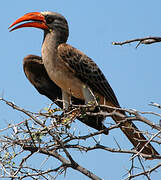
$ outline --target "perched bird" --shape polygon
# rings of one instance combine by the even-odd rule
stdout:
[[[113,107],[120,108],[118,101],[112,89],[109,84],[104,75],[94,61],[77,49],[66,43],[69,33],[68,24],[65,18],[60,14],[54,12],[50,12],[34,12],[28,13],[23,16],[15,21],[9,28],[10,28],[17,24],[26,21],[30,21],[19,25],[10,30],[12,31],[19,28],[26,27],[33,27],[45,30],[44,31],[44,37],[42,47],[42,60],[45,68],[50,79],[60,88],[62,93],[63,107],[66,109],[68,109],[70,102],[72,96],[87,103],[91,102],[102,105],[107,105]],[[138,151],[142,149],[142,153],[150,155],[158,155],[157,151],[153,147],[149,142],[145,147],[144,145],[148,142],[143,135],[134,124],[133,122],[129,121],[123,121],[120,127],[123,132]],[[124,119],[120,116],[112,115],[113,120],[118,123]],[[122,111],[117,110],[118,113],[124,115],[126,114]],[[113,111],[110,107],[108,110],[109,113]]]
[[[61,108],[63,108],[63,103],[60,101],[56,101],[62,99],[62,95],[61,88],[56,85],[49,77],[44,66],[43,62],[41,57],[33,55],[29,55],[25,57],[23,61],[23,66],[24,72],[27,78],[31,83],[37,90],[39,93],[46,96],[57,105]],[[100,116],[96,116],[88,115],[87,114],[79,117],[78,118],[79,120],[89,126],[97,130],[103,130],[104,135],[105,134],[108,134],[108,128],[106,128],[103,124],[104,117]],[[84,100],[78,99],[72,96],[71,98],[72,104],[78,105],[82,105],[85,104]]]

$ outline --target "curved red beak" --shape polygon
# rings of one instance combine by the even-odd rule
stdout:
[[[32,13],[28,13],[18,19],[9,26],[9,30],[11,27],[12,29],[11,28],[10,32],[17,29],[25,27],[33,27],[43,29],[48,29],[48,25],[47,27],[44,16],[41,13],[37,12],[30,12]],[[30,22],[26,22],[28,23],[21,24],[13,28],[12,28],[15,24],[16,26],[19,22],[20,23],[25,21],[32,21]]]

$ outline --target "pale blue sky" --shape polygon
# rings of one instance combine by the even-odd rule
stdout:
[[[70,32],[68,43],[84,52],[96,62],[102,70],[112,87],[122,107],[138,109],[142,111],[153,110],[158,111],[147,104],[152,101],[161,103],[161,84],[160,80],[161,72],[161,44],[155,44],[147,46],[140,46],[136,51],[135,44],[127,45],[121,47],[112,45],[111,41],[120,41],[139,37],[152,36],[161,36],[161,0],[152,1],[142,0],[129,1],[113,0],[109,1],[105,0],[97,1],[99,0],[53,0],[37,1],[29,0],[25,1],[15,0],[6,0],[1,3],[1,9],[0,14],[1,20],[0,47],[1,51],[0,92],[7,99],[13,101],[20,106],[33,111],[37,111],[51,103],[47,98],[40,95],[32,86],[28,81],[23,73],[22,64],[23,57],[30,54],[40,55],[43,32],[37,29],[28,28],[15,31],[16,32],[8,33],[8,26],[19,17],[26,13],[34,11],[45,11],[45,10],[58,12],[64,15],[67,19],[69,24]],[[129,160],[129,155],[114,154],[109,152],[97,151],[88,153],[83,155],[78,152],[74,154],[75,160],[80,162],[81,165],[92,171],[97,175],[107,180],[116,179],[122,179],[126,173],[126,169],[130,167]],[[127,138],[117,129],[108,136],[102,136],[102,142],[106,145],[116,147],[113,136],[119,141],[121,147],[126,148],[132,147]],[[18,122],[22,120],[22,114],[15,112],[0,102],[0,118],[1,122]],[[70,170],[65,178],[61,176],[59,179],[81,180],[86,178],[78,172]],[[74,125],[77,128],[87,129],[88,128],[77,121]],[[161,175],[161,171],[152,176],[154,179],[158,179]],[[158,124],[158,119],[152,118],[151,120]],[[154,164],[151,160],[148,164]]]

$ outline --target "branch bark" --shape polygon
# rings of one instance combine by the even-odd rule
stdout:
[[[120,45],[120,46],[134,42],[138,42],[138,44],[136,46],[137,49],[140,44],[144,44],[144,45],[156,43],[161,42],[161,37],[153,37],[149,36],[151,37],[138,38],[124,41],[120,42],[112,42],[113,45]]]
[[[57,173],[55,177],[61,174],[66,172],[66,169],[71,168],[77,171],[94,180],[98,180],[102,179],[89,170],[81,166],[73,157],[72,153],[73,151],[82,152],[82,151],[87,152],[91,151],[100,150],[107,151],[112,153],[129,154],[132,156],[132,162],[138,157],[151,158],[151,155],[146,155],[141,152],[135,151],[137,150],[122,149],[120,145],[116,144],[117,148],[110,147],[104,146],[101,142],[96,140],[95,136],[99,135],[103,133],[103,131],[97,131],[93,133],[89,133],[84,135],[76,133],[75,130],[71,132],[69,127],[76,117],[77,116],[69,116],[75,111],[80,112],[76,114],[80,117],[82,111],[90,114],[89,108],[90,109],[89,105],[75,106],[71,107],[71,111],[59,116],[60,115],[54,115],[56,111],[52,111],[50,106],[50,111],[38,113],[31,112],[20,107],[11,102],[8,101],[1,97],[0,101],[5,103],[9,106],[15,110],[27,115],[27,119],[17,124],[10,124],[7,128],[3,128],[0,132],[4,134],[0,136],[0,143],[1,141],[0,149],[0,153],[3,152],[3,156],[1,158],[0,165],[4,174],[0,176],[2,178],[16,178],[22,179],[28,177],[35,177],[47,179],[51,179],[53,172]],[[116,115],[124,118],[123,122],[126,121],[140,121],[146,124],[157,131],[155,134],[146,132],[149,137],[148,143],[152,141],[156,143],[161,144],[161,139],[159,135],[161,133],[161,129],[160,125],[155,124],[145,117],[145,115],[151,114],[155,117],[160,117],[161,115],[153,112],[143,112],[135,110],[128,109],[116,108],[108,106],[98,106],[102,110],[99,112],[91,114],[93,115],[102,115],[106,117],[112,115]],[[54,158],[60,162],[59,166],[52,169],[47,169],[43,170],[27,166],[25,162],[29,159],[34,158],[34,154],[43,154],[49,157]],[[131,179],[143,175],[149,177],[148,173],[150,173],[159,168],[161,166],[153,166],[152,168],[146,169],[143,163],[140,162],[140,173],[132,174],[135,165],[134,163],[132,169],[129,170]],[[62,124],[59,122],[55,121],[56,117],[60,118],[64,118],[63,115],[66,116],[72,117],[72,119]],[[109,132],[115,129],[120,127],[121,121],[119,123],[109,126],[108,130]],[[15,166],[14,163],[15,158],[20,155],[22,156],[21,160]],[[125,116],[115,111],[118,110],[128,112],[130,116]],[[113,110],[111,113],[106,113],[109,108]],[[31,153],[28,155],[22,155],[27,151]],[[160,154],[154,158],[161,159]],[[92,144],[89,147],[88,141],[90,140]],[[10,129],[13,129],[12,134]],[[54,120],[54,124],[52,121]]]

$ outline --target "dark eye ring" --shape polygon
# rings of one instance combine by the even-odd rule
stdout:
[[[46,23],[49,24],[50,24],[55,20],[51,17],[47,17],[46,19]]]

